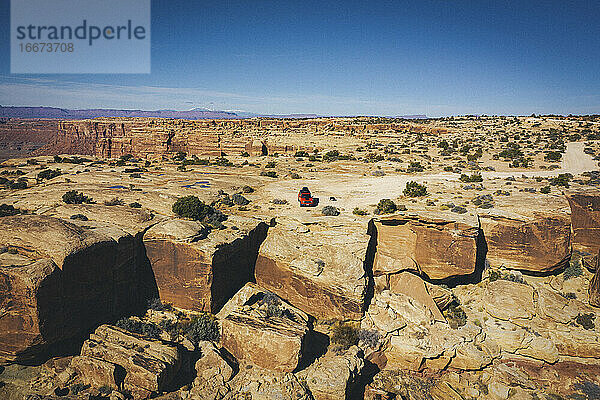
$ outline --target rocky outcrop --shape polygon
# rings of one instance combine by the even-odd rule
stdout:
[[[377,249],[373,265],[373,272],[375,276],[393,274],[408,270],[420,273],[431,279],[441,279],[472,274],[475,272],[478,259],[478,243],[480,232],[477,221],[465,218],[457,219],[428,218],[410,215],[395,215],[387,217],[382,217],[373,221],[372,229],[376,230],[377,242]]]
[[[84,380],[91,381],[121,388],[130,391],[137,398],[146,398],[151,395],[165,390],[176,375],[179,369],[181,361],[180,353],[176,345],[158,340],[152,340],[110,325],[102,325],[85,341],[81,350],[81,357],[76,357],[72,362],[72,367],[78,370],[84,376]],[[105,381],[99,382],[100,377],[104,377]],[[102,374],[96,374],[101,370]]]
[[[318,318],[359,319],[363,314],[367,292],[367,278],[364,264],[367,262],[370,237],[365,233],[347,227],[329,226],[325,224],[312,224],[307,226],[295,221],[284,220],[278,222],[276,226],[269,229],[269,234],[260,249],[255,270],[256,282],[307,313]]]
[[[144,243],[156,280],[161,300],[171,303],[178,307],[191,310],[216,312],[247,282],[253,280],[254,267],[259,247],[264,239],[268,228],[267,224],[259,220],[232,216],[229,220],[241,229],[235,230],[216,230],[207,235],[207,230],[200,222],[179,219],[167,220],[152,227],[144,234]]]
[[[228,363],[220,352],[212,342],[202,341],[198,345],[200,352],[200,357],[195,365],[196,377],[193,382],[190,392],[193,398],[199,398],[205,400],[211,400],[222,399],[230,390],[227,384],[234,375],[234,370]]]
[[[156,296],[156,289],[141,242],[120,229],[101,226],[86,228],[55,218],[29,215],[0,218],[0,246],[7,250],[0,255],[0,360],[25,362],[32,361],[40,357],[53,346],[64,343],[89,333],[97,325],[143,309],[148,299]]]
[[[364,364],[361,351],[358,347],[354,346],[342,354],[338,355],[328,353],[316,361],[307,368],[296,375],[305,381],[312,395],[315,400],[335,400],[343,398],[349,398],[353,388],[356,384]]]
[[[267,369],[285,372],[291,372],[297,368],[302,358],[305,337],[309,331],[309,322],[308,317],[305,313],[286,303],[276,296],[252,283],[248,283],[225,305],[218,315],[221,326],[221,345],[239,360],[243,360]]]
[[[404,271],[400,273],[391,275],[389,279],[390,282],[389,287],[390,293],[403,294],[412,298],[426,307],[432,314],[434,318],[439,321],[445,321],[445,320],[438,306],[430,294],[423,280],[418,276],[408,271]]]
[[[584,261],[588,267],[592,267],[596,264],[593,258],[597,254],[600,249],[600,196],[595,192],[584,192],[580,193],[572,193],[566,194],[567,199],[571,208],[571,223],[573,231],[573,249],[584,253]]]
[[[480,220],[487,244],[487,259],[492,267],[502,267],[540,273],[547,273],[564,267],[570,258],[571,252],[571,234],[570,219],[568,215],[556,212],[550,213],[535,212],[530,216],[523,215],[510,217],[491,214],[480,214]]]

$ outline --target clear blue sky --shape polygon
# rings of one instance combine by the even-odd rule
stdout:
[[[189,109],[195,107],[263,113],[315,113],[325,115],[397,115],[418,113],[432,116],[464,114],[600,113],[600,3],[596,1],[426,1],[262,1],[188,1],[170,0],[152,1],[152,73],[148,75],[11,75],[9,68],[9,2],[0,0],[0,104],[81,108]]]

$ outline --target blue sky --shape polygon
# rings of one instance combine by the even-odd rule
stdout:
[[[213,1],[152,0],[152,73],[144,75],[11,75],[9,56],[9,1],[0,0],[0,55],[0,94],[0,104],[76,108],[190,109],[196,107],[264,113],[315,113],[323,115],[381,115],[426,114],[430,116],[466,114],[600,113],[600,3],[593,1],[386,1]]]

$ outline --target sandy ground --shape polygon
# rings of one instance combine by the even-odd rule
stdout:
[[[393,199],[401,196],[407,182],[412,181],[432,183],[457,182],[459,177],[456,173],[438,173],[434,174],[406,175],[402,174],[377,177],[336,174],[324,175],[314,179],[290,180],[278,181],[265,186],[263,190],[268,198],[286,199],[291,205],[297,205],[297,191],[303,186],[308,186],[314,196],[319,198],[318,211],[325,205],[332,205],[349,212],[355,207],[363,208],[376,204],[381,198],[389,198]],[[551,171],[544,170],[504,172],[482,172],[483,179],[505,178],[511,176],[517,177],[556,176],[560,173],[569,173],[576,175],[586,171],[599,170],[597,163],[590,155],[583,153],[584,143],[580,142],[567,143],[567,148],[561,163],[561,168]],[[295,208],[295,212],[301,215],[315,209]],[[331,200],[332,195],[337,201]]]

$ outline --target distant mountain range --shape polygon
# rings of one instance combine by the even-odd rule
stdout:
[[[265,114],[261,114],[238,111],[226,111],[210,110],[202,108],[195,108],[187,111],[167,110],[156,110],[152,111],[142,110],[102,109],[79,109],[75,110],[51,107],[30,107],[0,106],[0,118],[31,118],[54,119],[87,119],[101,117],[143,117],[166,118],[195,120],[200,119],[239,119],[259,117],[284,118],[316,118],[320,116],[316,114],[287,114],[281,115]],[[405,116],[399,116],[396,118],[417,119],[426,118],[426,115],[409,115]]]

